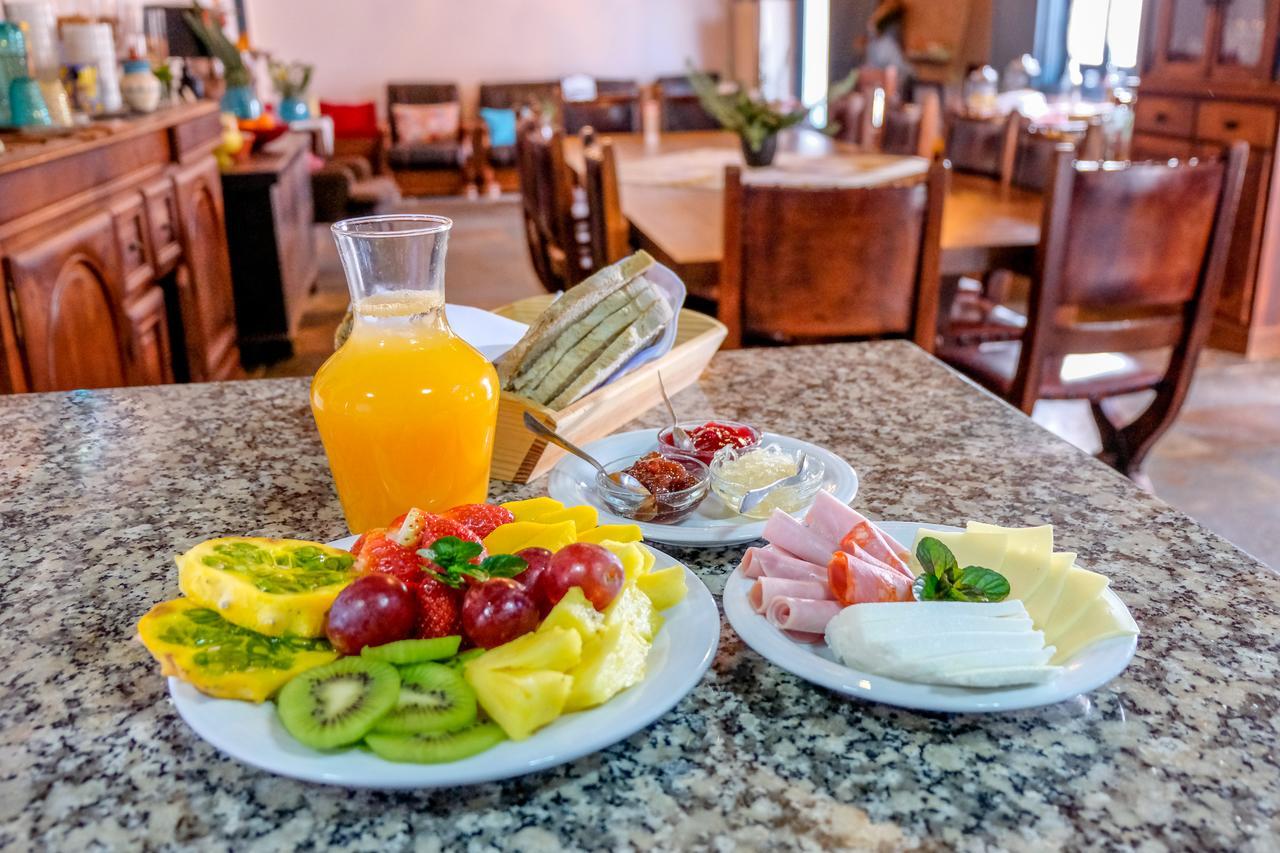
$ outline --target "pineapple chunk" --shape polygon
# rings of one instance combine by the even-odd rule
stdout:
[[[267,636],[323,637],[325,616],[339,592],[357,577],[351,553],[321,544],[295,540],[229,537],[205,541],[177,558],[180,590],[198,604],[216,611],[221,617],[238,626]]]
[[[627,625],[616,621],[595,637],[584,651],[582,662],[569,673],[572,678],[572,689],[562,710],[571,711],[593,707],[603,703],[621,691],[643,680],[646,670],[646,662],[650,644]]]
[[[623,543],[607,540],[599,544],[616,555],[621,562],[624,570],[624,583],[628,585],[635,583],[640,575],[645,571],[645,558],[648,553],[647,549],[637,543]]]
[[[466,681],[474,689],[479,704],[490,718],[513,740],[525,739],[536,730],[560,717],[573,685],[573,679],[564,673],[547,670],[526,670],[490,669],[477,665],[482,658],[467,664],[465,672]]]
[[[528,547],[542,547],[554,552],[576,540],[576,525],[571,521],[565,521],[554,524],[545,524],[538,522],[524,522],[519,521],[499,526],[484,539],[484,545],[488,554],[511,554]]]
[[[583,649],[582,637],[577,631],[567,627],[554,627],[527,634],[487,651],[468,664],[467,669],[515,669],[567,671],[579,663]]]
[[[588,601],[579,587],[573,587],[565,595],[551,610],[538,628],[539,633],[556,628],[567,628],[576,631],[584,643],[592,638],[603,628],[605,620],[603,615]]]
[[[650,600],[656,610],[664,610],[682,601],[687,593],[685,570],[679,565],[641,575],[637,581],[637,586]]]
[[[598,512],[594,507],[587,505],[575,505],[540,516],[537,520],[539,523],[550,524],[566,521],[573,521],[577,531],[586,531],[596,527],[598,523]]]
[[[138,623],[138,635],[144,645],[160,664],[162,674],[186,681],[208,696],[262,703],[275,694],[281,686],[303,671],[332,662],[339,657],[326,640],[291,637],[267,637],[234,625],[187,597],[156,604]]]
[[[652,618],[654,610],[649,598],[633,584],[626,584],[604,612],[604,625],[625,624],[647,642],[652,642],[654,636]]]
[[[503,503],[503,507],[512,513],[516,522],[531,521],[540,521],[544,515],[561,511],[565,508],[561,502],[545,496],[530,499]]]
[[[640,542],[643,538],[640,528],[633,524],[608,524],[585,530],[579,527],[578,541],[599,544],[609,541],[622,543],[633,542]]]

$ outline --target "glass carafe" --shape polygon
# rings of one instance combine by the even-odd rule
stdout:
[[[499,399],[497,372],[484,357],[450,330],[445,313],[444,276],[450,219],[417,214],[354,218],[332,226],[350,289],[354,321],[349,339],[321,366],[312,383],[312,408],[350,529],[357,534],[387,523],[413,506],[432,511],[485,500]]]

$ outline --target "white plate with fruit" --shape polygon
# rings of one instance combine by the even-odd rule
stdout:
[[[220,751],[249,765],[299,780],[353,787],[408,789],[465,785],[508,778],[552,767],[607,747],[640,730],[667,712],[698,683],[714,656],[720,631],[719,611],[704,584],[687,568],[636,540],[633,529],[595,526],[595,514],[542,501],[511,503],[523,517],[550,515],[552,522],[509,527],[456,536],[446,525],[429,545],[414,514],[368,535],[355,558],[346,551],[356,536],[326,545],[288,540],[226,539],[203,543],[178,559],[183,598],[159,604],[139,622],[139,636],[162,665],[175,708],[194,731]],[[411,569],[396,564],[419,550],[432,579],[461,582],[455,619],[462,635],[494,646],[459,652],[459,636],[421,638],[434,617],[428,594],[401,581]],[[473,553],[482,540],[493,544],[533,542],[519,549],[528,559],[492,553],[483,562]],[[538,602],[531,618],[526,599]]]

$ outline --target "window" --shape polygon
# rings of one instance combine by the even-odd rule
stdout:
[[[1067,27],[1067,56],[1082,66],[1103,66],[1109,63],[1119,68],[1134,68],[1138,63],[1138,48],[1143,0],[1072,0]]]

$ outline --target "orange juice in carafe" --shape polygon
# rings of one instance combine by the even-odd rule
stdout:
[[[484,357],[450,330],[444,311],[443,265],[448,219],[395,216],[350,220],[333,226],[352,291],[354,321],[350,337],[317,372],[312,384],[312,407],[350,530],[357,533],[386,524],[412,506],[435,512],[463,503],[482,502],[486,498],[499,395],[497,372]]]

